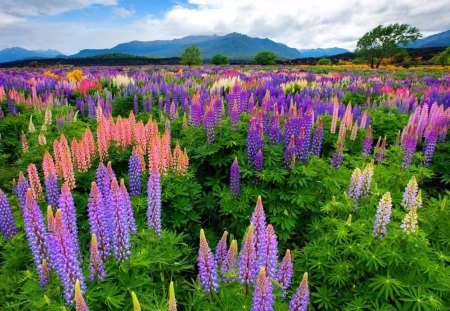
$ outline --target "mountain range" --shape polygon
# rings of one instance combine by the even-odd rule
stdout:
[[[195,44],[200,48],[203,59],[208,59],[217,54],[222,54],[227,56],[231,59],[252,59],[260,51],[267,50],[272,52],[277,55],[279,59],[291,59],[315,57],[331,56],[350,52],[348,50],[336,47],[330,48],[308,49],[295,49],[281,43],[276,42],[267,38],[257,38],[237,33],[231,33],[223,36],[214,35],[196,36],[189,36],[177,39],[169,40],[141,41],[134,41],[123,43],[109,49],[85,49],[73,55],[67,56],[56,50],[28,50],[18,47],[8,48],[0,51],[0,63],[28,59],[51,58],[57,58],[67,57],[71,58],[94,57],[107,54],[124,54],[157,58],[180,57],[184,49],[190,45]],[[450,30],[421,39],[407,46],[411,48],[418,48],[442,46],[450,46]]]

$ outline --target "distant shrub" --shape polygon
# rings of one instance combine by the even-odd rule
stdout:
[[[445,50],[436,56],[431,59],[431,62],[436,65],[440,65],[444,66],[446,65],[450,65],[450,47],[447,47],[446,50]]]
[[[215,55],[214,55],[211,60],[211,63],[215,65],[224,65],[229,63],[229,60],[227,56],[219,54]]]
[[[317,65],[331,65],[331,60],[327,58],[322,58],[318,60]]]
[[[276,55],[272,52],[268,51],[260,51],[255,57],[255,63],[261,65],[272,65],[276,63],[276,59],[277,59]]]
[[[202,62],[201,56],[201,52],[198,46],[194,45],[185,48],[181,58],[181,63],[184,65],[188,65],[189,67],[193,65],[200,65]]]

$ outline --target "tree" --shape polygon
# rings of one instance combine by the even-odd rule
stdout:
[[[215,55],[214,55],[211,60],[211,63],[215,65],[224,65],[229,63],[229,60],[227,56],[219,54]]]
[[[193,65],[199,65],[202,63],[201,54],[199,47],[195,45],[191,45],[191,46],[186,47],[182,55],[181,59],[181,63],[185,65],[188,65],[189,67]]]
[[[410,42],[413,42],[422,36],[418,29],[407,24],[391,24],[386,26],[380,25],[368,32],[361,38],[357,41],[357,53],[364,58],[371,68],[378,68],[384,58],[391,56],[398,50],[400,45],[405,46]]]
[[[272,65],[276,63],[277,56],[272,52],[270,51],[260,51],[255,57],[255,63],[259,64],[260,65]]]
[[[450,65],[450,47],[447,47],[446,50],[445,50],[436,56],[431,59],[431,62],[435,64],[444,66],[449,65]]]
[[[317,65],[330,65],[332,64],[330,59],[328,58],[322,58],[318,60]]]

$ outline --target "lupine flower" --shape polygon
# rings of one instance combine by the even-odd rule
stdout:
[[[47,228],[48,232],[54,232],[55,220],[53,210],[51,206],[49,204],[47,207]]]
[[[214,131],[215,121],[214,108],[211,104],[206,107],[206,110],[204,118],[204,125],[206,130],[207,136],[207,140],[208,144],[212,144],[214,141]]]
[[[161,192],[160,175],[159,170],[155,163],[153,162],[150,169],[148,183],[148,199],[147,222],[147,226],[155,230],[156,234],[161,235]]]
[[[0,228],[3,234],[7,240],[11,239],[13,236],[17,234],[17,229],[14,222],[14,219],[11,208],[6,195],[3,193],[1,189],[0,190]]]
[[[129,160],[129,169],[130,191],[130,196],[139,195],[142,193],[141,178],[141,170],[140,157],[134,150]]]
[[[42,261],[41,265],[41,269],[39,272],[40,284],[41,286],[45,286],[48,285],[49,281],[49,269],[48,264],[46,259],[44,258]]]
[[[405,216],[402,222],[401,228],[402,228],[405,233],[409,235],[409,234],[417,232],[418,228],[418,217],[416,207],[414,206]]]
[[[217,292],[218,286],[219,288],[218,279],[217,264],[211,250],[208,245],[203,229],[201,229],[200,234],[200,244],[198,258],[198,265],[201,284],[203,288],[203,293],[210,293]]]
[[[372,177],[374,173],[374,168],[373,161],[367,165],[363,171],[361,177],[362,181],[361,182],[362,186],[361,189],[361,193],[360,197],[363,198],[367,198],[370,194],[370,192]]]
[[[438,132],[437,128],[433,128],[426,134],[425,139],[425,144],[423,150],[423,155],[425,159],[423,163],[426,165],[430,162],[431,162],[435,149],[438,138]]]
[[[245,236],[239,257],[239,270],[238,277],[242,285],[249,285],[253,284],[256,274],[256,256],[255,245],[253,241],[253,224],[250,225]]]
[[[27,192],[30,187],[28,182],[26,178],[24,176],[22,172],[19,172],[19,175],[17,185],[17,190],[18,200],[20,205],[22,209],[25,208],[26,200],[26,196]]]
[[[386,140],[386,135],[381,143],[381,146],[378,148],[376,148],[377,152],[376,153],[375,160],[378,162],[384,162],[385,158]]]
[[[238,162],[236,157],[232,164],[230,171],[230,188],[231,196],[236,198],[240,196],[240,170]]]
[[[368,157],[372,152],[373,139],[372,134],[372,129],[370,124],[366,135],[363,142],[363,155],[364,157]]]
[[[238,128],[239,116],[239,112],[238,108],[237,101],[234,101],[234,103],[230,112],[229,111],[230,115],[231,127],[232,131],[236,131]]]
[[[404,168],[408,168],[411,164],[413,155],[415,151],[417,143],[417,139],[411,134],[406,138],[406,142],[404,146],[404,152],[402,161],[401,166]]]
[[[106,168],[102,162],[100,162],[96,172],[96,183],[100,190],[103,198],[105,200],[108,200],[109,196],[110,185],[111,181],[108,176],[107,170]],[[106,205],[106,201],[105,202]]]
[[[72,236],[73,244],[78,254],[80,254],[78,243],[78,232],[76,222],[76,215],[73,197],[68,186],[64,183],[61,188],[61,194],[58,201],[58,206],[61,212],[62,219],[70,234]]]
[[[75,283],[75,288],[74,292],[75,302],[76,311],[89,311],[89,310],[86,304],[82,295],[82,290],[81,288],[79,279],[77,279]]]
[[[331,125],[330,133],[335,134],[336,130],[337,123],[338,119],[339,107],[339,103],[337,98],[336,97],[333,101],[333,113]]]
[[[350,184],[349,187],[348,196],[349,198],[353,198],[356,205],[358,203],[358,199],[361,197],[361,193],[363,184],[362,171],[358,168],[356,168],[353,172],[351,178]]]
[[[290,168],[292,169],[295,165],[295,156],[296,158],[295,151],[295,140],[294,135],[291,135],[288,145],[285,149],[284,158],[284,163],[285,167]]]
[[[34,262],[36,266],[39,276],[44,275],[42,268],[42,261],[48,258],[47,249],[48,248],[47,241],[48,236],[47,231],[45,227],[42,214],[33,196],[31,189],[28,189],[26,196],[26,202],[23,211],[24,225],[26,234],[32,253]],[[42,284],[46,281],[41,280]]]
[[[74,296],[75,283],[78,279],[80,282],[81,289],[85,290],[85,284],[84,286],[83,276],[75,245],[74,245],[72,237],[62,217],[61,211],[58,209],[55,215],[55,220],[54,231],[49,234],[49,253],[52,265],[61,279],[61,282],[64,288],[64,296],[67,305],[72,305]]]
[[[343,158],[343,150],[342,152],[343,146],[343,141],[342,137],[339,137],[338,139],[337,146],[336,150],[332,158],[331,162],[330,167],[334,167],[337,169],[339,168],[342,162]]]
[[[289,304],[289,311],[307,311],[307,309],[309,302],[309,297],[308,278],[308,274],[309,273],[305,272],[299,287],[298,288],[295,294],[292,295],[292,298]]]
[[[277,106],[275,103],[273,110],[274,108],[274,113],[271,117],[270,121],[269,136],[269,140],[271,144],[277,144],[281,141],[280,124],[278,110]]]
[[[254,162],[254,159],[256,154],[258,150],[259,138],[259,128],[257,124],[256,118],[253,117],[250,121],[248,126],[247,141],[247,161],[249,164]]]
[[[278,250],[277,245],[278,247],[277,237],[274,230],[273,225],[269,224],[266,229],[266,243],[265,248],[260,251],[264,253],[264,255],[260,262],[258,262],[258,267],[264,267],[266,272],[267,277],[271,278],[275,278],[275,276],[278,260]]]
[[[232,275],[231,277],[230,274],[234,274],[236,272],[237,268],[237,254],[238,256],[237,247],[237,242],[236,240],[232,240],[226,256],[226,260],[221,269],[222,269],[223,275],[226,281],[235,279]]]
[[[130,253],[130,225],[128,217],[128,214],[124,200],[123,194],[115,177],[111,182],[110,195],[110,203],[109,207],[112,212],[112,244],[113,254],[115,258],[119,261],[125,260],[129,257]]]
[[[288,287],[290,286],[293,272],[293,269],[292,258],[290,250],[288,249],[279,266],[277,274],[277,280],[280,285],[281,285],[283,291],[281,296],[285,297]]]
[[[320,156],[323,138],[324,131],[323,128],[323,122],[321,118],[318,120],[318,124],[315,130],[313,137],[311,150],[311,154],[315,155]]]
[[[175,296],[174,287],[173,281],[171,281],[169,287],[169,306],[168,311],[177,311],[177,307],[176,300]]]
[[[386,192],[383,196],[379,203],[378,210],[377,208],[376,220],[375,220],[373,232],[375,237],[383,237],[387,232],[387,225],[390,221],[390,218],[392,206],[392,201],[391,197],[390,192]]]
[[[133,306],[133,311],[141,311],[141,307],[138,299],[134,291],[131,291],[132,300]]]
[[[266,275],[265,267],[261,267],[258,275],[258,279],[256,285],[255,283],[255,288],[253,296],[253,302],[251,310],[254,311],[270,311],[274,310],[273,307],[274,299],[272,289],[272,285],[267,276]]]
[[[49,205],[56,209],[58,206],[59,190],[56,175],[52,172],[50,172],[45,179],[45,186],[47,201]]]
[[[38,174],[37,169],[35,164],[32,163],[28,165],[27,169],[29,182],[30,182],[30,187],[32,190],[33,195],[36,201],[41,202],[39,201],[43,201],[43,192],[42,188]]]
[[[21,135],[21,145],[23,153],[29,152],[28,151],[28,146],[26,136],[24,132],[22,130]]]
[[[227,254],[228,249],[227,244],[227,240],[228,232],[224,230],[222,237],[216,247],[215,259],[219,270],[222,270],[224,265],[226,264]]]
[[[403,197],[401,204],[406,210],[411,210],[416,204],[416,199],[418,192],[418,184],[415,176],[412,176],[407,185],[404,192]]]
[[[132,210],[132,205],[130,197],[124,183],[124,179],[121,179],[120,184],[120,188],[122,192],[125,206],[126,214],[127,214],[130,232],[134,234],[136,233],[136,227],[133,209]]]
[[[96,234],[92,234],[91,242],[90,247],[90,258],[89,267],[90,273],[89,280],[92,282],[96,277],[99,281],[103,281],[106,275],[105,269],[104,269],[102,257],[99,252],[97,239]]]
[[[102,195],[95,182],[91,182],[91,190],[89,195],[88,208],[88,213],[90,228],[91,233],[96,235],[98,241],[98,245],[100,256],[103,260],[108,257],[111,251],[111,222],[109,217],[105,210],[106,208],[104,204]]]
[[[255,172],[262,172],[263,168],[263,154],[261,150],[262,149],[259,149],[255,157],[254,164],[254,168]]]
[[[300,130],[296,144],[297,154],[299,159],[306,163],[308,159],[308,158],[309,138],[304,127],[301,127]]]

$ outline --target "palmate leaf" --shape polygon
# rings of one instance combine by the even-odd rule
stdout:
[[[405,302],[403,310],[420,311],[443,310],[448,310],[441,299],[432,293],[425,290],[420,287],[415,288],[410,288],[403,293],[408,297],[404,298],[400,298],[400,300]]]
[[[362,297],[356,297],[343,309],[346,311],[368,310],[371,310],[371,307],[367,300]]]
[[[401,291],[404,287],[403,283],[396,279],[391,277],[389,273],[385,276],[380,275],[376,277],[369,280],[370,281],[368,285],[371,289],[378,292],[377,297],[379,298],[383,296],[385,300],[391,299],[393,300],[400,296]]]
[[[329,289],[325,286],[323,286],[316,288],[317,291],[312,293],[313,298],[312,300],[313,304],[317,306],[319,310],[335,310],[337,305],[336,294],[335,292]]]

